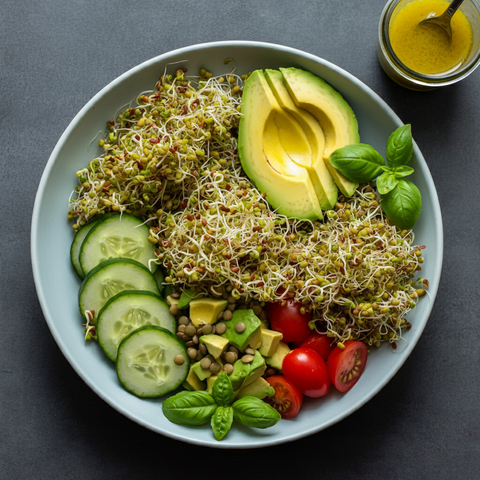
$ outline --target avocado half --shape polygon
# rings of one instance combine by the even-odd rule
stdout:
[[[249,178],[262,193],[266,193],[268,203],[280,213],[289,217],[314,220],[322,217],[322,210],[332,209],[338,197],[337,186],[344,195],[351,196],[358,185],[351,182],[330,165],[328,157],[335,149],[348,144],[359,142],[358,125],[353,111],[339,93],[322,80],[309,72],[293,68],[276,70],[254,71],[245,83],[242,101],[242,118],[240,122],[238,144],[239,154],[242,166]]]

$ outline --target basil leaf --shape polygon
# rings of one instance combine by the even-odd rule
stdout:
[[[233,420],[233,408],[230,406],[218,406],[213,415],[211,421],[211,425],[216,439],[219,441],[223,438],[231,427]]]
[[[234,399],[235,396],[230,379],[225,371],[216,379],[213,385],[212,390],[213,396],[216,401],[220,405],[230,405]]]
[[[386,154],[387,156],[387,162],[390,167],[394,167],[405,164],[409,162],[413,153],[413,141],[411,133],[411,127],[409,123],[395,130],[390,136],[387,142]]]
[[[276,424],[281,418],[280,413],[272,407],[258,398],[251,396],[245,396],[238,400],[232,405],[234,418],[243,425],[259,428],[267,428]]]
[[[404,165],[400,165],[402,166],[395,167],[391,170],[395,175],[397,178],[404,177],[410,175],[414,173],[414,169],[411,167]]]
[[[382,169],[385,165],[384,159],[372,146],[360,143],[345,146],[336,150],[331,154],[329,159],[332,166],[338,170],[350,180],[357,183],[365,183],[373,180],[382,173]]]
[[[218,406],[211,395],[204,391],[183,391],[173,396],[168,398],[163,402],[162,409],[165,416],[172,422],[180,425],[191,426],[203,425],[211,418]]]
[[[388,171],[379,176],[376,181],[376,184],[378,192],[383,195],[389,192],[395,188],[399,182],[399,180],[392,171]]]
[[[398,184],[393,190],[382,197],[381,204],[387,216],[394,225],[401,229],[412,229],[420,214],[422,202],[420,192],[416,186],[411,182],[407,180],[401,179]]]

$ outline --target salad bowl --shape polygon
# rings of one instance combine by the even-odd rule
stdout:
[[[73,236],[72,226],[67,221],[68,200],[77,183],[75,173],[101,152],[93,140],[120,108],[129,103],[141,92],[151,90],[161,75],[179,68],[188,68],[188,74],[195,75],[203,67],[217,75],[231,72],[231,64],[225,66],[225,60],[233,58],[237,74],[241,74],[258,69],[295,67],[309,71],[322,78],[342,94],[357,116],[361,141],[369,144],[384,155],[387,137],[403,123],[388,106],[369,88],[353,76],[335,65],[313,55],[284,46],[246,41],[232,41],[195,45],[166,53],[145,62],[128,71],[110,83],[91,99],[74,118],[59,140],[49,159],[39,185],[32,218],[31,247],[32,265],[37,292],[46,321],[59,347],[76,372],[102,399],[125,416],[143,426],[167,437],[198,445],[223,448],[251,448],[269,446],[299,439],[322,430],[340,421],[357,410],[381,390],[394,376],[409,356],[422,334],[432,309],[440,280],[443,252],[443,230],[440,208],[434,184],[425,160],[415,144],[411,164],[415,169],[412,179],[422,193],[422,212],[414,228],[416,245],[426,245],[422,277],[429,280],[429,292],[407,316],[412,326],[394,351],[388,344],[371,351],[367,366],[359,382],[347,393],[341,394],[332,388],[328,395],[319,399],[305,399],[301,411],[294,419],[281,421],[273,427],[261,431],[236,424],[222,441],[216,441],[210,427],[185,427],[169,422],[162,413],[162,399],[140,399],[127,392],[118,381],[114,365],[94,342],[84,342],[82,320],[78,310],[77,297],[80,283],[70,262],[69,251]]]

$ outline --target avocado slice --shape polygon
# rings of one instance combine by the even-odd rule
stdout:
[[[309,163],[304,165],[309,174],[322,209],[328,210],[333,208],[337,200],[338,194],[338,190],[333,178],[329,171],[323,158],[325,143],[325,135],[320,125],[313,115],[306,110],[297,107],[286,87],[282,73],[277,70],[270,70],[266,69],[265,74],[267,81],[280,105],[284,110],[292,115],[304,131],[310,144],[312,153]]]
[[[280,213],[292,218],[315,219],[322,218],[322,210],[311,179],[305,166],[310,166],[312,154],[310,144],[306,135],[296,119],[279,105],[261,70],[255,70],[245,82],[242,99],[242,116],[239,127],[238,144],[239,157],[246,174],[259,190],[264,193],[269,204]]]
[[[340,94],[322,79],[307,71],[291,67],[293,68],[280,68],[288,91],[298,107],[306,110],[312,114],[320,124],[325,134],[325,147],[323,157],[327,167],[341,192],[348,197],[352,195],[359,185],[349,180],[330,164],[329,157],[334,150],[350,144],[359,143],[358,122],[352,109]]]

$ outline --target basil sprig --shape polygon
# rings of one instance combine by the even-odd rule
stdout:
[[[251,396],[246,396],[234,402],[235,394],[229,377],[226,372],[222,372],[212,386],[212,395],[204,391],[183,391],[165,400],[162,407],[165,416],[174,423],[187,426],[196,426],[210,423],[216,439],[220,441],[227,433],[231,427],[234,419],[245,426],[260,428],[267,428],[277,424],[281,417],[279,413],[272,407],[258,398]]]
[[[410,160],[413,154],[413,141],[411,133],[411,126],[407,124],[395,130],[390,136],[387,142],[386,153],[386,165],[382,156],[371,146],[359,143],[346,146],[334,151],[330,157],[330,163],[350,180],[357,183],[366,183],[375,180],[378,192],[382,195],[381,203],[387,216],[394,225],[402,229],[411,229],[419,217],[422,203],[420,191],[413,183],[403,178],[413,173],[415,169],[406,165]]]

